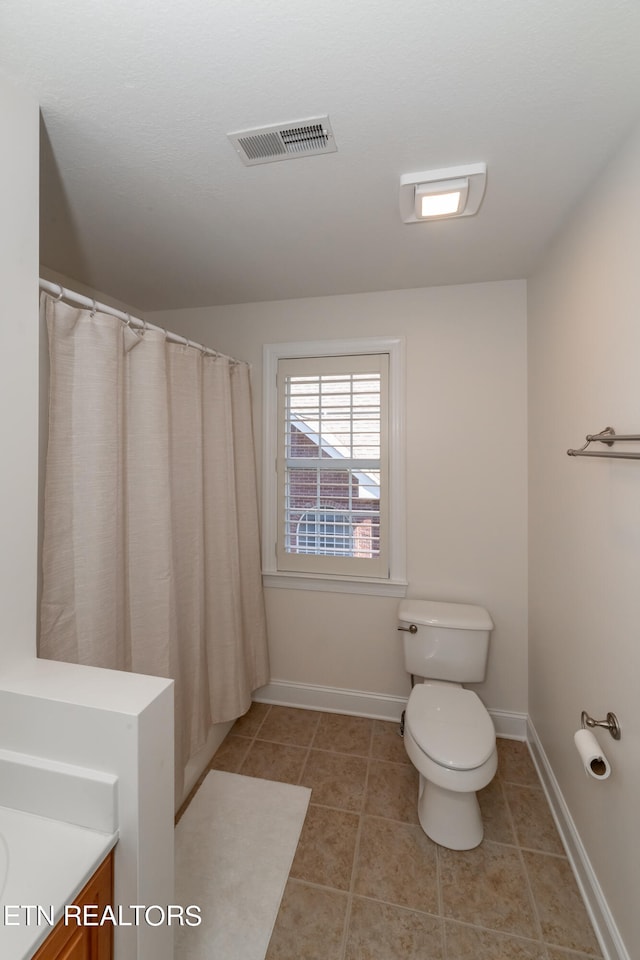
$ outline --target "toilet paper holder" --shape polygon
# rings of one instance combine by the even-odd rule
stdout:
[[[616,716],[613,712],[608,712],[605,720],[596,720],[589,716],[587,712],[583,710],[581,714],[581,728],[587,728],[600,727],[608,729],[613,739],[620,740],[621,736],[621,729]]]

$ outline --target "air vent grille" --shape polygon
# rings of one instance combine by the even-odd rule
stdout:
[[[335,152],[337,149],[328,117],[324,117],[232,133],[228,136],[241,159],[247,165],[252,165],[299,157]]]

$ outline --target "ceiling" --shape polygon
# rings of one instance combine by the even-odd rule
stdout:
[[[526,277],[574,203],[640,117],[640,2],[633,0],[280,0],[2,0],[0,7],[0,72],[36,97],[42,108],[41,260],[44,265],[143,310],[241,302]],[[480,161],[488,163],[487,193],[477,216],[431,223],[403,224],[397,206],[401,174]],[[231,131],[329,114],[338,149],[336,153],[244,167],[226,136]]]

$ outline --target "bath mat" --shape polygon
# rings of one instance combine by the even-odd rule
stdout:
[[[200,926],[177,926],[175,930],[175,960],[264,960],[305,816],[311,792],[308,788],[218,771],[210,771],[176,827],[176,904],[199,906],[202,919]]]

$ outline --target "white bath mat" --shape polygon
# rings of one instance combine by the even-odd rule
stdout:
[[[264,960],[312,791],[307,788],[212,770],[207,776],[175,829],[176,857],[176,904],[200,906],[202,921],[200,926],[177,926],[175,933],[175,960]]]

